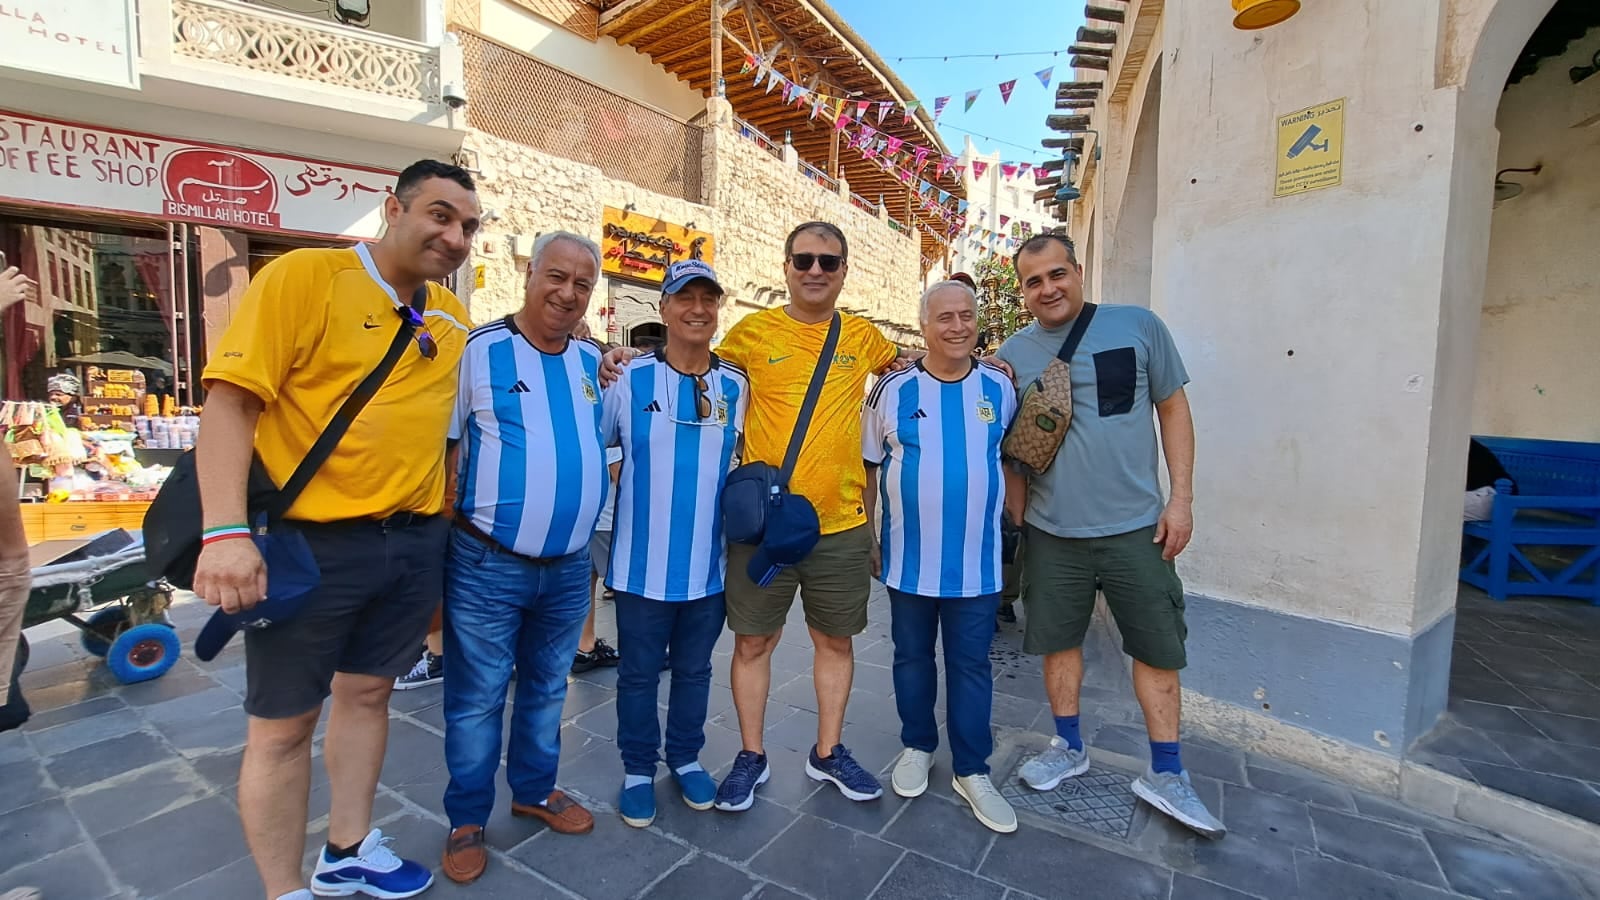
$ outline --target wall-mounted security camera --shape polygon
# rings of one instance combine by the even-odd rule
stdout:
[[[466,106],[468,101],[464,88],[459,84],[452,82],[448,82],[443,86],[442,95],[443,102],[452,109],[460,109]]]

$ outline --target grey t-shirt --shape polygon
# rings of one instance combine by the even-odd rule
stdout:
[[[1056,461],[1044,475],[1031,480],[1026,521],[1034,527],[1063,538],[1088,538],[1122,534],[1155,524],[1164,506],[1159,480],[1158,441],[1153,417],[1154,407],[1188,383],[1187,371],[1167,329],[1159,317],[1145,308],[1125,305],[1101,305],[1070,362],[1073,400],[1073,419]],[[1000,347],[996,354],[1014,369],[1017,385],[1025,386],[1038,377],[1057,354],[1073,323],[1049,330],[1036,322],[1015,334]]]

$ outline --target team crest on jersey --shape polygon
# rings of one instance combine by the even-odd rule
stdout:
[[[592,404],[598,404],[598,394],[594,385],[587,375],[582,378],[582,391],[586,400]]]
[[[992,403],[987,400],[980,400],[977,404],[976,408],[977,418],[982,422],[991,424],[996,422],[996,412]]]
[[[722,398],[718,398],[716,402],[716,410],[717,420],[720,425],[726,426],[728,423],[728,405],[726,399]]]

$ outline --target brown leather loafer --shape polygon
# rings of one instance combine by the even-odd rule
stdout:
[[[591,832],[595,826],[593,816],[585,809],[561,790],[555,790],[549,796],[545,805],[528,805],[512,802],[513,815],[540,819],[555,832],[565,834],[583,834]]]
[[[484,873],[488,860],[483,827],[475,825],[468,825],[454,829],[450,834],[443,854],[442,871],[452,881],[459,884],[465,884],[475,881]]]

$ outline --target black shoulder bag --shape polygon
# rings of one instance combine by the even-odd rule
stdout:
[[[836,350],[842,325],[839,314],[835,313],[797,418],[781,469],[762,462],[745,463],[729,474],[722,493],[722,509],[724,517],[724,533],[729,541],[753,545],[760,544],[766,528],[767,511],[771,505],[788,492],[788,486]]]
[[[414,333],[415,325],[403,314],[398,329],[383,359],[347,398],[282,487],[275,486],[258,455],[252,458],[247,488],[247,509],[251,524],[264,519],[271,526],[280,522],[309,482],[331,454],[363,408],[371,401],[398,363]],[[143,533],[147,568],[153,578],[162,578],[179,588],[192,589],[195,569],[200,554],[203,525],[200,491],[193,449],[180,456],[144,518]],[[426,301],[427,288],[424,284],[413,297],[413,309]]]

